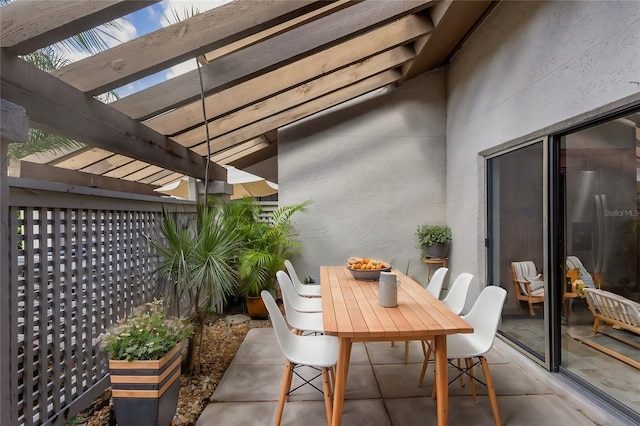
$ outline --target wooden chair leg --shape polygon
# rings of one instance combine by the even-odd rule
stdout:
[[[479,356],[482,365],[483,373],[487,386],[493,414],[496,426],[500,426],[501,424],[499,412],[496,395],[491,376],[488,364],[484,356]]]
[[[332,416],[332,396],[333,396],[332,392],[332,388],[330,382],[329,372],[326,367],[321,369],[322,370],[323,384],[325,407],[327,418],[328,426],[331,426]]]
[[[530,298],[528,301],[530,313],[531,316],[535,316],[535,312],[533,306],[532,300]]]
[[[600,325],[600,319],[596,318],[595,317],[594,322],[592,329],[592,335],[596,335],[597,333],[597,331]]]
[[[290,389],[292,378],[292,374],[293,364],[287,360],[284,371],[282,380],[280,393],[278,405],[276,413],[275,422],[274,421],[275,426],[279,426],[282,418],[284,407],[285,402],[288,398],[287,394]]]
[[[428,366],[429,360],[432,350],[431,346],[428,342],[427,345],[428,347],[425,353],[425,357],[419,380],[418,387],[422,386],[425,374]],[[423,349],[424,351],[424,346]]]
[[[467,358],[465,359],[466,367],[471,377],[470,382],[471,389],[473,402],[474,402],[474,406],[477,402],[476,391],[474,376],[473,373],[473,362],[472,358]]]
[[[465,386],[464,379],[464,375],[460,375],[460,379],[461,387],[463,387]],[[457,359],[457,363],[458,369],[461,369],[461,359]]]
[[[409,341],[405,341],[405,365],[408,365],[409,357]]]

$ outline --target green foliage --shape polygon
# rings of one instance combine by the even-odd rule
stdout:
[[[443,225],[426,225],[426,224],[419,227],[416,233],[418,240],[418,244],[417,248],[424,248],[422,247],[438,244],[443,244],[451,242],[452,234],[450,227]]]
[[[291,218],[297,212],[305,212],[310,201],[294,205],[281,207],[273,212],[271,224],[257,220],[261,212],[261,207],[256,201],[250,198],[243,199],[226,205],[224,211],[224,220],[228,226],[235,227],[241,235],[243,246],[237,258],[237,264],[241,290],[242,295],[259,296],[261,291],[274,288],[276,272],[284,268],[284,261],[291,256],[300,245],[295,239],[296,234],[293,232]]]
[[[180,342],[190,337],[193,333],[193,327],[187,322],[178,318],[166,318],[162,300],[156,300],[140,306],[135,310],[131,317],[118,323],[114,329],[100,336],[95,344],[106,350],[111,359],[132,361],[137,360],[159,360]]]
[[[223,222],[220,210],[214,206],[198,206],[196,227],[180,227],[172,214],[164,214],[160,229],[165,241],[155,241],[146,238],[162,259],[155,272],[159,278],[158,283],[170,306],[177,312],[182,312],[179,301],[186,300],[190,303],[185,312],[190,315],[199,307],[203,298],[207,296],[220,296],[224,299],[235,292],[237,279],[234,267],[234,260],[241,246],[240,235],[235,228],[228,226]]]
[[[305,284],[311,284],[315,283],[315,280],[309,275],[304,277],[303,282]]]

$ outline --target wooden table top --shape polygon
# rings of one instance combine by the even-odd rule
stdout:
[[[378,303],[378,281],[356,281],[345,266],[320,266],[320,276],[324,329],[324,334],[351,338],[355,340],[407,340],[430,339],[437,335],[473,332],[473,328],[438,300],[432,296],[417,282],[396,270],[392,271],[401,279],[401,284],[398,288],[398,306],[393,308],[381,307]]]

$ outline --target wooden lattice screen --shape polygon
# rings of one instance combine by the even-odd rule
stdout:
[[[10,350],[12,387],[12,418],[22,425],[61,424],[87,405],[108,387],[106,355],[94,348],[92,341],[135,306],[151,298],[153,281],[150,276],[156,261],[151,255],[144,234],[156,238],[157,222],[165,204],[143,200],[139,196],[136,200],[97,196],[98,190],[90,195],[82,195],[10,188],[10,230],[16,230],[9,235],[11,267],[9,288],[2,291],[11,291],[11,336],[1,336],[2,350]],[[192,206],[180,205],[183,210]]]

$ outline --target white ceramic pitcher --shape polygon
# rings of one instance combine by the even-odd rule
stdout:
[[[378,293],[378,301],[380,306],[387,307],[393,307],[397,306],[397,287],[401,284],[395,273],[382,271],[379,278]]]

